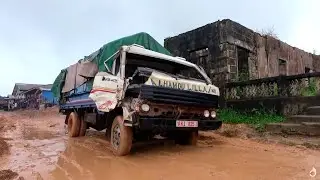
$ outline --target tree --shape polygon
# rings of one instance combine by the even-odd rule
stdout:
[[[272,37],[276,39],[279,39],[277,33],[276,34],[274,26],[267,28],[256,31],[263,36],[267,36]]]

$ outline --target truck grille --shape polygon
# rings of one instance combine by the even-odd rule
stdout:
[[[144,85],[142,85],[140,91],[140,98],[145,99],[146,99],[153,102],[164,103],[177,104],[194,106],[203,107],[217,108],[218,104],[218,96],[209,94],[207,94],[196,92],[185,90],[181,90],[163,87]]]

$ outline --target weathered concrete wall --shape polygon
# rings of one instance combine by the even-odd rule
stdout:
[[[233,81],[237,81],[241,80],[239,72],[238,48],[245,48],[248,52],[248,73],[250,79],[257,79],[267,77],[271,77],[280,75],[280,71],[286,71],[285,74],[289,75],[293,75],[305,73],[305,68],[309,68],[316,71],[320,71],[320,57],[291,46],[279,40],[269,36],[263,36],[233,21],[226,19],[227,20],[218,21],[179,35],[177,36],[165,39],[165,47],[175,55],[184,57],[188,60],[204,67],[211,78],[215,81],[222,81],[226,80]],[[278,66],[281,61],[282,67]]]
[[[314,66],[314,62],[315,63],[320,60],[318,56],[306,52],[300,49],[291,46],[279,40],[269,36],[262,36],[257,34],[256,38],[257,38],[257,45],[258,52],[257,50],[259,69],[259,78],[276,76],[280,75],[279,70],[279,60],[285,61],[287,68],[286,67],[287,72],[286,75],[292,75],[301,74],[305,73],[305,68],[309,68],[316,71],[320,71],[319,67],[318,65]]]
[[[205,68],[206,71],[211,78],[213,79],[212,70],[216,70],[219,66],[217,59],[220,52],[219,45],[219,29],[218,27],[219,23],[215,22],[185,33],[183,33],[177,36],[165,39],[164,45],[170,52],[176,56],[184,57],[190,61]]]
[[[279,114],[287,116],[301,114],[307,107],[311,106],[315,106],[319,105],[320,96],[311,96],[307,97],[288,97],[270,98],[266,98],[239,100],[235,100],[227,101],[226,103],[227,107],[228,107],[239,110],[244,111],[252,112],[252,109],[256,109],[254,110],[260,109],[264,111],[268,111],[275,112]]]
[[[248,49],[248,50],[253,52],[254,51],[255,41],[255,32],[247,28],[236,22],[227,19],[220,21],[216,21],[219,22],[220,33],[220,43],[228,43]]]

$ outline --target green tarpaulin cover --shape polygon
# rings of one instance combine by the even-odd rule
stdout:
[[[105,68],[104,61],[106,60],[111,56],[115,54],[120,48],[120,47],[124,45],[128,45],[137,44],[142,46],[147,49],[168,55],[171,55],[169,51],[156,41],[153,37],[148,34],[144,32],[142,32],[130,36],[124,37],[120,39],[110,42],[106,44],[97,51],[88,56],[84,58],[84,60],[88,60],[96,63],[98,66],[99,71],[106,71],[106,66]],[[61,90],[63,87],[67,71],[67,69],[63,69],[59,74],[55,80],[54,82],[51,90],[55,97],[60,98],[60,94]],[[109,60],[107,63],[108,68],[111,69],[113,63],[114,62]]]

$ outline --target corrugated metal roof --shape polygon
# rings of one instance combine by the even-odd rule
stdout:
[[[44,89],[50,89],[51,91],[52,85],[53,84],[49,84],[45,85],[41,85],[40,87]]]
[[[18,87],[17,88],[23,91],[38,87],[46,88],[47,89],[51,89],[52,85],[53,84],[44,84],[46,85],[42,84],[33,84],[19,83],[14,84]]]
[[[17,91],[18,90],[22,91],[26,91],[30,90],[34,88],[39,88],[41,87],[47,89],[51,89],[52,85],[53,84],[35,84],[19,83],[15,83],[14,89],[12,94],[13,94],[14,96]]]

